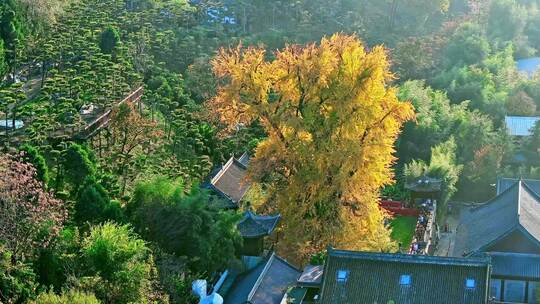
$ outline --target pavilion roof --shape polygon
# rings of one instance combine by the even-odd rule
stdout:
[[[411,191],[416,192],[437,192],[441,190],[442,182],[442,181],[443,180],[434,178],[427,176],[422,176],[410,182],[406,183],[405,188]]]
[[[277,225],[281,217],[279,214],[274,216],[266,216],[256,215],[250,211],[245,211],[243,219],[236,225],[242,237],[247,238],[252,238],[266,236],[271,234]]]

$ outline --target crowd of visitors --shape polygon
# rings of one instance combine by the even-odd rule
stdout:
[[[419,214],[416,226],[415,231],[411,245],[409,249],[409,254],[419,254],[421,255],[428,254],[428,248],[431,241],[431,237],[425,234],[430,232],[432,224],[435,214],[435,209],[436,201],[429,199],[424,199],[420,205],[420,214]]]

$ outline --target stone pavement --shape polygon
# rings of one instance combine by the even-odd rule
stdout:
[[[454,202],[449,203],[450,208],[446,218],[446,223],[448,226],[448,232],[445,232],[445,223],[441,223],[439,226],[440,232],[440,238],[436,248],[433,255],[438,256],[450,256],[452,252],[456,233],[456,229],[459,223],[459,220],[461,208],[465,208],[460,203]]]

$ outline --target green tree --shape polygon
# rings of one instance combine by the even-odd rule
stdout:
[[[164,249],[179,256],[186,256],[189,260],[190,268],[193,272],[210,274],[227,266],[231,261],[235,260],[235,251],[241,244],[241,239],[236,229],[236,224],[240,217],[231,211],[223,211],[218,208],[218,202],[212,201],[210,195],[196,186],[186,189],[184,184],[179,181],[173,181],[160,177],[151,181],[139,183],[136,187],[129,208],[131,215],[132,221],[137,229],[146,239],[156,242]]]
[[[4,44],[4,48],[9,72],[13,72],[15,69],[17,64],[20,60],[19,58],[25,33],[24,25],[22,22],[20,13],[17,10],[17,3],[13,0],[8,0],[4,5],[0,7],[0,37]]]
[[[25,303],[35,295],[38,286],[36,282],[35,283],[36,276],[31,267],[28,265],[20,261],[13,263],[13,257],[11,252],[0,243],[0,302],[5,303]]]
[[[123,212],[118,202],[112,201],[104,187],[95,179],[96,178],[89,175],[79,191],[75,205],[75,219],[80,223],[88,222],[92,223],[96,223],[108,220],[122,221],[123,217]]]
[[[51,245],[50,247],[40,250],[39,256],[33,263],[34,270],[37,275],[37,280],[41,286],[45,286],[54,290],[59,291],[66,287],[76,274],[81,272],[82,265],[79,259],[79,255],[81,247],[81,237],[77,226],[66,227],[60,231],[58,236]]]
[[[433,148],[428,171],[428,174],[432,176],[441,178],[443,181],[441,200],[443,204],[439,210],[444,212],[446,203],[450,200],[457,190],[456,186],[463,167],[457,163],[456,154],[457,145],[454,139],[450,138],[449,140]]]
[[[120,42],[120,34],[117,28],[112,26],[107,26],[103,31],[101,34],[100,41],[100,47],[102,52],[106,54],[113,54]]]
[[[449,67],[468,65],[475,64],[483,61],[490,54],[490,46],[488,41],[479,25],[471,22],[467,22],[460,25],[455,31],[448,43],[444,51],[445,65]]]
[[[428,163],[432,156],[432,148],[447,141],[452,137],[458,143],[455,156],[457,164],[464,165],[464,169],[459,182],[460,195],[468,199],[475,199],[489,195],[491,187],[488,185],[495,182],[496,173],[501,167],[503,158],[510,150],[509,139],[496,129],[490,117],[476,110],[472,111],[468,109],[468,103],[451,104],[444,92],[433,90],[420,81],[408,81],[401,86],[399,95],[401,99],[411,101],[415,107],[417,114],[416,122],[406,124],[398,143],[398,156],[402,164],[409,163],[414,159],[420,159]]]
[[[30,302],[30,304],[101,304],[93,294],[88,294],[80,292],[74,290],[70,290],[65,292],[60,295],[58,295],[51,291],[47,293],[42,293],[38,295],[36,299]]]
[[[19,83],[15,84],[12,84],[0,90],[0,109],[4,112],[5,116],[6,130],[6,134],[9,141],[9,135],[14,132],[15,128],[9,128],[8,125],[14,126],[17,119],[19,119],[19,111],[22,104],[26,99],[26,95],[22,87],[23,83]]]
[[[24,152],[23,159],[28,163],[32,164],[36,171],[36,178],[42,182],[46,187],[49,182],[49,171],[47,163],[45,158],[41,152],[39,151],[37,147],[27,144],[25,144],[19,149]]]
[[[536,167],[540,166],[540,123],[537,122],[531,131],[532,131],[532,135],[526,139],[522,146],[523,152],[527,158],[528,162],[528,166],[532,167]]]
[[[527,17],[526,8],[520,6],[516,0],[495,0],[490,4],[488,17],[487,34],[491,39],[501,41],[499,42],[511,41],[522,35],[526,25]]]
[[[0,39],[0,78],[4,78],[3,77],[7,71],[6,52],[3,39],[1,37]]]
[[[450,200],[457,190],[456,186],[463,166],[458,164],[456,160],[456,150],[457,146],[454,139],[450,138],[449,140],[436,146],[431,149],[431,158],[428,164],[421,160],[414,160],[412,161],[404,167],[404,177],[409,182],[416,180],[425,174],[431,177],[439,178],[444,182],[441,190],[441,199],[438,208],[438,216],[445,215],[446,203]]]
[[[87,177],[96,175],[96,165],[93,159],[92,152],[83,146],[73,143],[67,149],[64,154],[64,164],[65,174],[69,182],[74,186],[74,190],[77,191],[78,189],[86,179]]]
[[[465,66],[460,68],[455,67],[438,75],[433,81],[435,87],[446,90],[451,101],[457,103],[468,100],[472,109],[477,109],[484,113],[491,115],[492,118],[501,119],[504,115],[504,106],[507,95],[507,91],[501,89],[497,84],[495,75],[490,72],[487,68],[483,68],[476,66]]]
[[[537,108],[536,104],[532,98],[523,91],[519,91],[514,94],[510,96],[507,101],[506,107],[509,115],[513,115],[522,116],[533,116],[536,114]]]
[[[145,242],[137,237],[129,226],[122,226],[112,223],[106,223],[92,228],[89,236],[83,240],[83,245],[81,251],[83,261],[85,266],[84,270],[87,275],[80,279],[80,284],[83,290],[94,292],[97,298],[106,303],[137,303],[144,302],[150,297],[151,271],[154,266],[151,253]]]
[[[398,142],[398,155],[399,160],[402,164],[410,162],[413,159],[429,160],[432,147],[448,139],[452,132],[457,122],[455,116],[458,113],[466,111],[466,105],[451,105],[445,93],[441,91],[436,91],[425,85],[424,81],[408,81],[401,85],[399,92],[399,99],[410,101],[413,105],[417,114],[416,117],[416,122],[407,122],[401,135]]]

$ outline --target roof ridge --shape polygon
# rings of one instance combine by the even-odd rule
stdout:
[[[523,183],[529,190],[537,195],[540,200],[540,193],[538,193],[533,189],[529,183],[529,182],[540,183],[540,179],[530,178],[526,178],[502,177],[498,176],[500,177],[497,177],[497,189],[499,189],[502,182],[506,180],[506,181],[510,181],[514,184],[521,180]],[[499,194],[498,195],[502,194],[504,191]]]
[[[245,165],[238,159],[233,156],[232,159],[233,157],[233,162],[234,162],[238,165],[243,169],[246,170],[248,169],[246,165]]]
[[[279,219],[281,218],[281,214],[273,215],[272,216],[268,215],[258,215],[253,212],[249,210],[247,210],[242,218],[239,222],[239,224],[244,222],[250,219],[260,225],[260,221],[274,220]],[[275,227],[275,223],[273,226]]]
[[[213,184],[221,178],[225,172],[231,165],[234,161],[234,156],[233,156],[225,163],[217,174],[210,180],[211,184]]]
[[[518,182],[518,191],[517,208],[517,213],[518,221],[519,223],[519,218],[521,214],[521,190],[523,186],[522,185],[522,181],[521,178]]]
[[[527,181],[536,181],[540,182],[540,179],[532,178],[525,178],[519,177],[521,178],[512,177],[508,177],[500,176],[499,175],[498,180],[510,180],[517,181],[521,179],[522,180],[526,182]]]
[[[508,192],[509,192],[516,187],[517,187],[518,183],[514,183],[511,187],[508,188],[504,191],[481,204],[477,206],[475,206],[470,210],[474,212],[487,206],[494,202],[495,200]]]
[[[518,229],[530,240],[534,242],[540,247],[540,239],[539,239],[532,234],[531,233],[521,222],[518,222],[517,229]]]
[[[272,253],[268,260],[267,261],[265,266],[256,281],[249,294],[247,300],[250,301],[252,299],[259,287],[262,282],[262,280],[268,271],[275,257],[275,252],[272,252]]]
[[[471,254],[489,246],[506,237],[520,227],[521,225],[518,220],[510,229],[506,230],[506,231],[495,238],[488,242],[484,242],[484,245],[477,247],[479,246],[475,247],[477,248],[465,253],[465,256],[469,256]]]
[[[530,185],[527,184],[526,179],[525,181],[524,179],[522,184],[525,189],[529,191],[531,195],[535,197],[536,199],[540,201],[540,194],[533,190]],[[540,182],[540,180],[534,180],[532,181],[536,181]]]
[[[364,259],[370,259],[377,258],[389,261],[399,259],[403,262],[416,263],[456,264],[469,265],[482,265],[486,262],[486,258],[473,258],[451,257],[433,256],[415,255],[396,253],[365,252],[359,251],[339,250],[333,249],[328,251],[328,257],[340,257]]]
[[[242,219],[237,223],[240,224],[244,222],[249,219],[254,219],[253,216],[253,212],[250,211],[252,210],[248,210],[244,212],[244,217],[243,215]]]
[[[507,256],[513,256],[530,257],[536,257],[540,258],[540,254],[527,253],[509,252],[499,252],[493,251],[495,252],[487,252],[488,255]]]
[[[276,216],[272,218],[275,219],[272,225],[268,230],[268,233],[273,232],[276,227],[278,223],[281,219],[281,215],[279,214]]]
[[[254,223],[260,226],[260,224],[257,220],[252,217],[245,217],[237,224],[241,224],[247,222],[249,220],[253,223]]]

